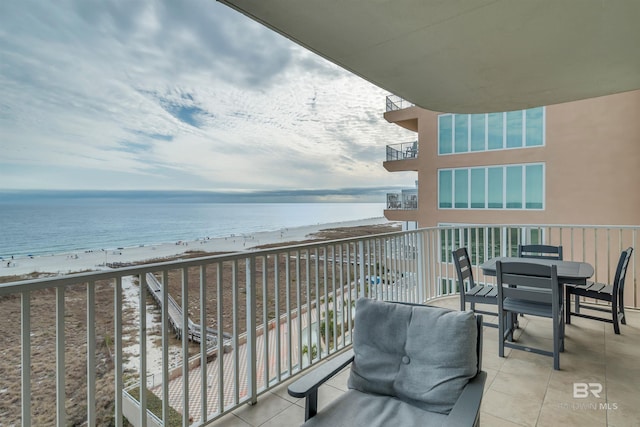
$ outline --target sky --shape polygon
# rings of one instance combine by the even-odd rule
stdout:
[[[279,191],[412,186],[417,178],[415,173],[389,173],[382,168],[386,145],[416,140],[416,134],[384,121],[385,91],[346,71],[214,0],[88,1],[1,0],[0,5],[0,190],[52,189],[63,190],[142,190]]]

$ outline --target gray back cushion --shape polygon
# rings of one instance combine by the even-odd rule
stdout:
[[[477,374],[477,356],[476,352],[477,328],[474,315],[471,311],[460,312],[436,307],[404,305],[362,298],[357,301],[353,345],[355,356],[348,384],[349,388],[364,392],[395,397],[428,411],[448,414],[468,381]]]

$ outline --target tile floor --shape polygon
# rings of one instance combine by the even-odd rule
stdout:
[[[507,426],[602,426],[619,427],[640,426],[640,312],[628,310],[627,325],[621,325],[621,335],[615,335],[611,324],[573,317],[566,330],[565,350],[560,359],[560,371],[552,370],[552,358],[522,351],[505,348],[505,358],[498,357],[497,329],[484,327],[483,368],[488,374],[481,410],[481,426]],[[216,421],[213,426],[245,427],[250,426],[277,427],[300,426],[304,419],[304,400],[289,397],[284,384],[260,396],[256,405],[242,407]],[[521,331],[517,341],[546,345],[551,348],[551,320],[526,316],[520,321]],[[319,411],[347,389],[346,383],[349,373],[347,369],[321,387],[319,395]],[[601,397],[573,398],[573,387],[576,382],[602,384]],[[459,301],[456,297],[437,300],[436,305],[458,308]]]

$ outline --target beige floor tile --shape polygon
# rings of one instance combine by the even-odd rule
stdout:
[[[512,349],[512,350],[508,358],[505,358],[505,361],[500,370],[500,371],[517,375],[524,375],[528,377],[538,377],[544,381],[548,381],[553,365],[553,361],[551,357],[524,351]]]
[[[550,403],[548,404],[543,404],[538,420],[537,427],[575,426],[584,427],[599,427],[606,426],[606,410],[601,409],[599,403],[585,403],[563,404]]]
[[[302,408],[297,405],[292,405],[287,408],[262,424],[259,424],[260,427],[297,427],[301,426],[304,422],[304,408]]]
[[[480,420],[480,427],[518,427],[522,426],[522,425],[497,417],[491,414],[487,413],[481,411]]]
[[[240,418],[231,413],[224,416],[214,422],[214,423],[210,424],[211,427],[252,427],[252,425],[244,421]]]
[[[293,379],[286,382],[271,390],[271,393],[273,393],[282,398],[292,403],[295,403],[301,399],[290,396],[287,390],[288,385],[295,381],[296,378]]]
[[[257,404],[253,405],[245,405],[233,412],[238,417],[244,421],[254,426],[262,424],[293,404],[287,400],[280,397],[273,393],[266,393],[258,398]]]
[[[538,375],[529,375],[529,372],[524,371],[518,374],[514,374],[500,371],[496,376],[489,389],[511,395],[512,397],[519,398],[541,403],[543,400],[546,392],[548,380],[548,372]]]
[[[489,389],[484,395],[482,403],[482,411],[489,414],[511,422],[525,426],[535,426],[541,406],[542,401],[530,399],[521,399],[508,394]]]
[[[558,422],[562,420],[574,419],[567,425],[604,425],[606,422],[606,405],[605,392],[601,393],[601,397],[597,398],[590,394],[588,397],[583,398],[580,396],[574,397],[573,383],[562,387],[556,388],[550,386],[547,390],[541,413],[541,419],[544,420],[545,425],[553,425],[553,421]],[[581,423],[576,422],[581,419]]]
[[[487,378],[485,383],[484,388],[485,391],[489,389],[496,377],[499,371],[489,368],[484,367],[481,369],[487,373]]]
[[[640,427],[640,405],[636,402],[635,404],[627,403],[610,402],[609,410],[607,410],[607,421],[609,426],[614,427]]]

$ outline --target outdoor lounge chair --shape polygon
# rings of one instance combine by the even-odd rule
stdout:
[[[568,285],[565,286],[566,299],[566,323],[570,324],[572,315],[579,317],[611,323],[613,324],[615,334],[620,334],[620,330],[619,323],[626,324],[624,309],[624,286],[627,268],[633,251],[632,246],[621,252],[615,275],[613,285],[608,285],[600,283],[588,282],[586,286]],[[580,296],[608,302],[612,305],[606,309],[606,306],[583,305],[580,301]],[[611,314],[611,318],[607,318],[580,313],[580,308],[584,308],[609,313]],[[571,312],[570,298],[571,294],[575,295],[575,311]]]
[[[357,300],[353,348],[314,369],[287,388],[291,396],[305,399],[305,426],[404,426],[426,426],[430,425],[475,426],[479,425],[479,412],[486,375],[481,369],[482,339],[482,318],[469,311],[462,312],[421,305],[385,302],[362,298]],[[318,387],[351,363],[349,390],[317,413]]]
[[[480,284],[476,284],[474,280],[471,262],[466,248],[462,247],[452,252],[455,267],[457,272],[458,280],[458,287],[460,294],[461,311],[466,310],[466,303],[470,303],[470,309],[476,313],[487,315],[496,316],[498,313],[481,310],[476,310],[475,303],[497,305],[497,289],[495,286]],[[498,327],[498,323],[489,323],[485,321],[483,326]]]

